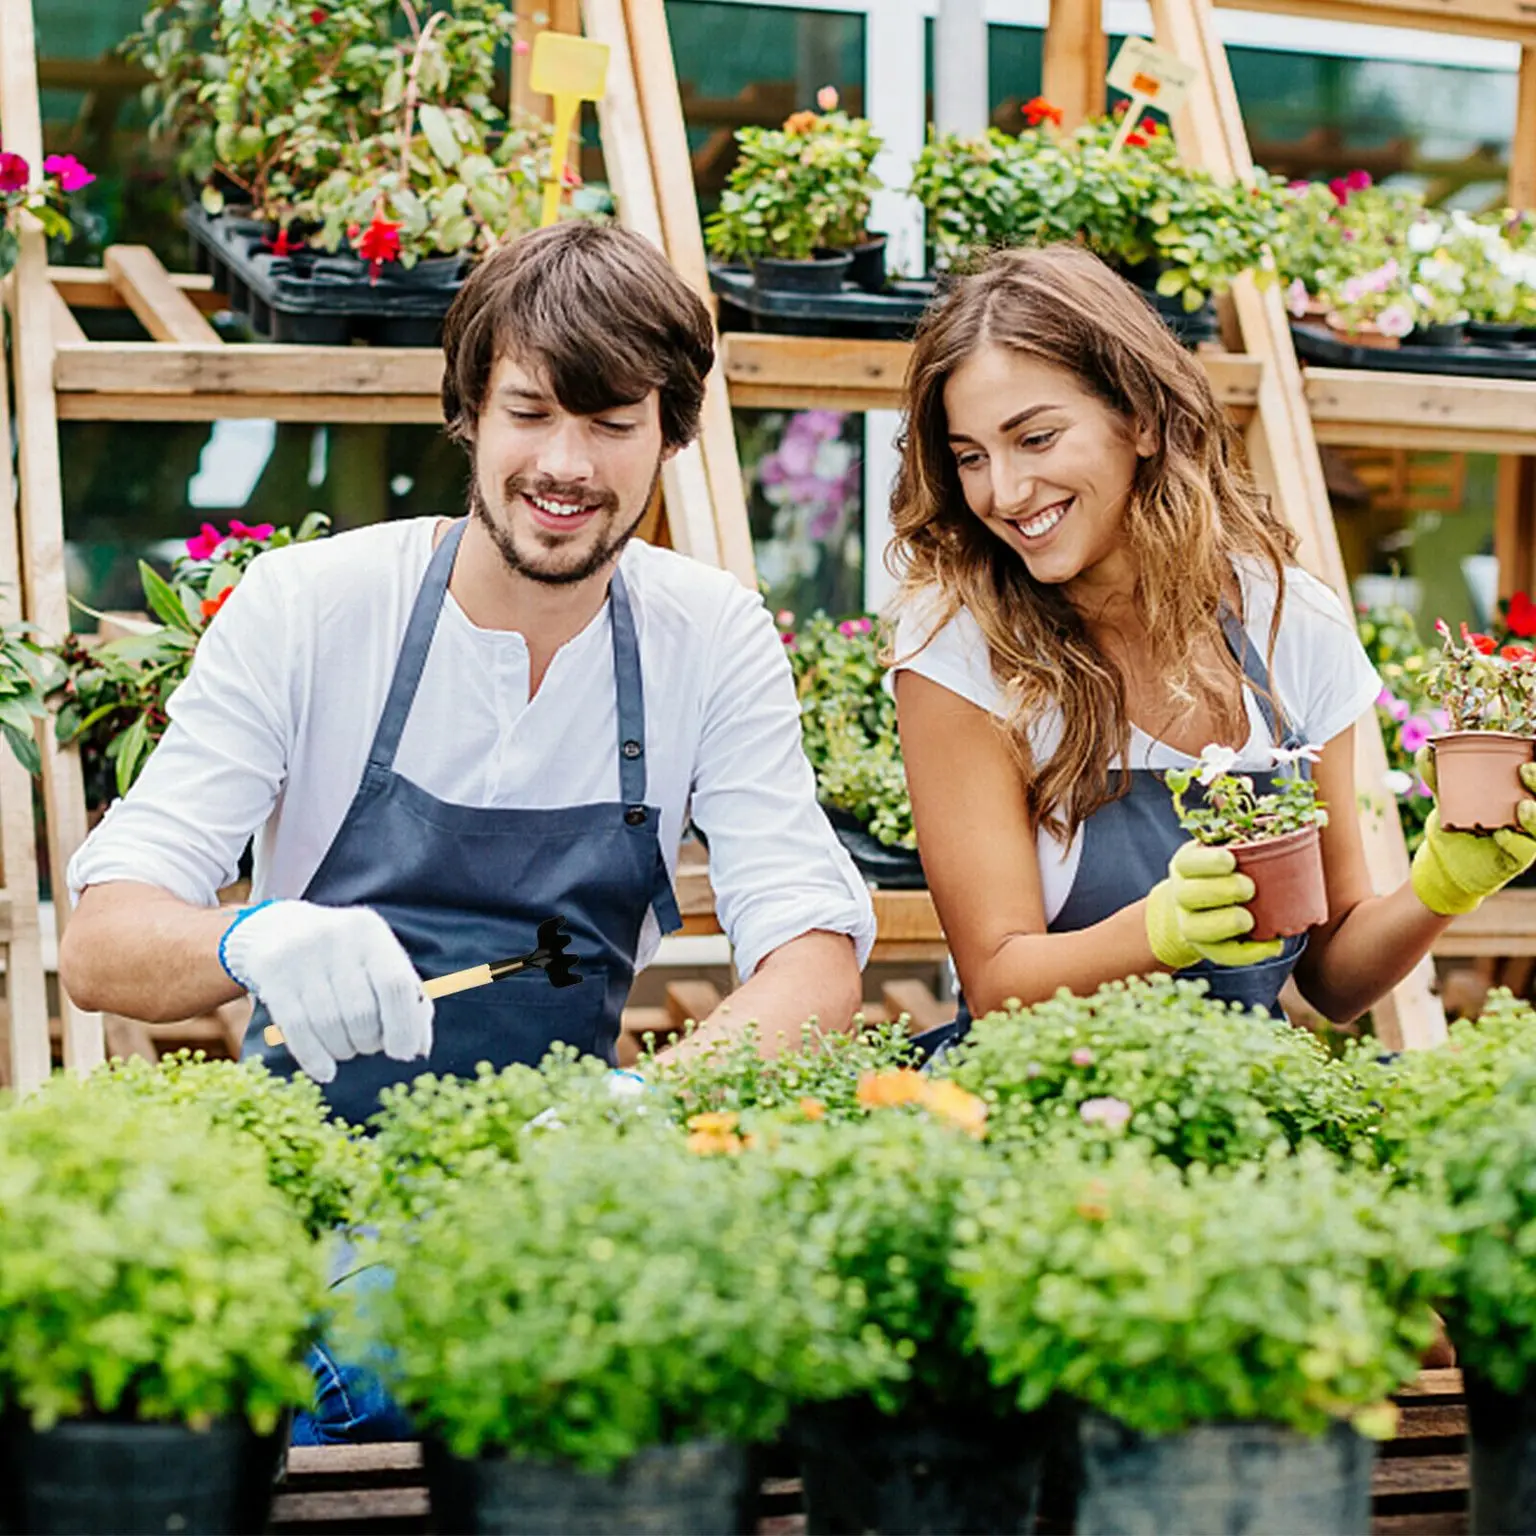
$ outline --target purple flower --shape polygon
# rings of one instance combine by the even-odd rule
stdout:
[[[1080,1106],[1080,1116],[1085,1125],[1101,1124],[1113,1129],[1122,1129],[1132,1116],[1132,1105],[1116,1097],[1098,1097],[1084,1101]]]
[[[1087,1067],[1093,1064],[1095,1060],[1094,1052],[1086,1047],[1079,1047],[1072,1052],[1070,1059],[1072,1065],[1079,1067]]]
[[[1413,716],[1402,723],[1399,736],[1399,743],[1403,751],[1410,754],[1416,753],[1428,740],[1431,733],[1431,726],[1429,721],[1419,716]]]
[[[1401,724],[1409,718],[1412,712],[1411,707],[1407,701],[1394,698],[1387,706],[1387,712],[1396,723]]]

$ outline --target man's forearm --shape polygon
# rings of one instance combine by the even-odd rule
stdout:
[[[760,965],[752,978],[727,997],[693,1033],[664,1052],[669,1059],[681,1060],[708,1049],[711,1044],[740,1035],[751,1024],[756,1024],[761,1055],[768,1058],[799,1046],[807,1022],[814,1018],[823,1033],[849,1030],[862,999],[860,974],[852,941],[845,935],[818,930],[802,935],[772,952]]]
[[[59,979],[77,1006],[90,1011],[106,1010],[149,1022],[172,1022],[196,1016],[240,996],[242,991],[225,973],[218,960],[218,942],[235,915],[236,908],[200,908],[189,905],[157,886],[127,881],[88,887],[67,926],[59,954]]]

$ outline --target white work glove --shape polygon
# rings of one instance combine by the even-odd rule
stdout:
[[[221,955],[230,974],[265,1007],[301,1070],[321,1084],[335,1079],[337,1062],[382,1051],[392,1059],[404,1061],[429,1054],[433,1042],[433,1007],[406,952],[381,915],[367,907],[330,907],[298,900],[278,900],[249,913],[227,931]]]

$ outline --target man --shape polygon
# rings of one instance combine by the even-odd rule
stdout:
[[[60,977],[77,1004],[156,1021],[189,1017],[249,991],[257,1004],[244,1047],[280,1072],[306,1071],[345,1118],[365,1120],[383,1087],[423,1072],[470,1074],[478,1061],[536,1063],[556,1040],[611,1059],[631,978],[678,919],[670,879],[689,817],[708,838],[718,912],[745,982],[702,1027],[706,1038],[757,1020],[768,1051],[794,1040],[807,1018],[845,1028],[859,1002],[859,971],[874,936],[870,898],[820,812],[800,744],[797,701],[779,637],[760,600],[727,574],[632,539],[667,459],[694,437],[714,346],[708,311],[648,243],[620,229],[567,222],[492,253],[466,282],[445,322],[444,419],[472,457],[468,519],[396,521],[269,553],[256,561],[205,634],[161,745],[136,784],[75,855],[69,879],[79,901],[60,953]],[[539,923],[564,917],[581,982],[557,991],[539,970],[431,1003],[421,980],[533,949]],[[255,904],[234,913],[215,904],[250,836],[256,835]]]

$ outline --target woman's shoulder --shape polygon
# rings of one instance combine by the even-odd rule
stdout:
[[[1355,627],[1344,603],[1329,585],[1296,564],[1284,567],[1284,596],[1277,650],[1313,649],[1318,646],[1351,646],[1357,644]],[[1273,570],[1260,561],[1240,558],[1234,561],[1243,591],[1245,628],[1262,644],[1267,642],[1278,590]]]
[[[950,610],[936,590],[903,595],[887,610],[886,618],[892,629],[892,673],[907,670],[920,674],[994,713],[1003,713],[1002,691],[994,678],[987,641],[974,615],[963,605]]]

